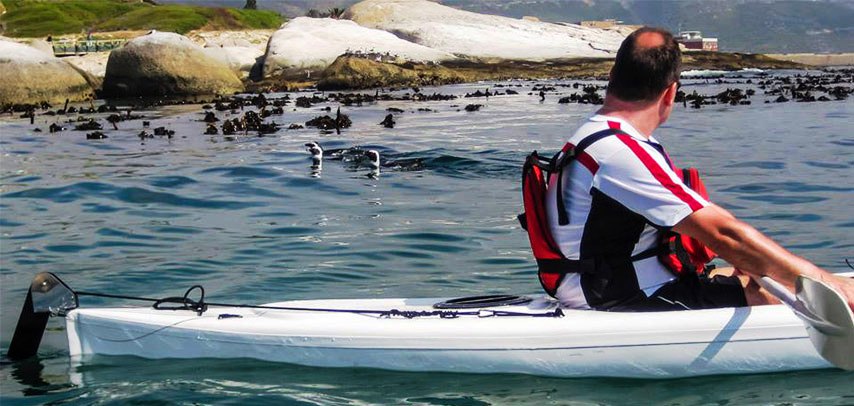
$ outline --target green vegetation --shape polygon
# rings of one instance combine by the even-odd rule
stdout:
[[[45,37],[49,35],[74,34],[90,30],[97,31],[148,30],[152,29],[182,33],[197,29],[214,30],[263,29],[274,29],[279,27],[284,20],[276,12],[245,9],[221,8],[181,5],[152,5],[138,1],[120,0],[4,0],[8,12],[0,18],[6,27],[5,35],[16,37]]]

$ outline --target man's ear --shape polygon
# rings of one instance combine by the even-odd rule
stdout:
[[[675,82],[668,86],[665,90],[662,96],[663,97],[662,101],[664,104],[664,106],[669,106],[674,103],[677,92],[678,82]]]

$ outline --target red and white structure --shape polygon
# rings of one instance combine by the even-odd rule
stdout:
[[[714,52],[718,51],[718,38],[704,38],[700,31],[681,31],[676,40],[690,50],[697,50],[710,51]]]

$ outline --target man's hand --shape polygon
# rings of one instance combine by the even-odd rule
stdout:
[[[821,281],[825,282],[845,298],[850,308],[854,311],[854,278],[846,277],[830,274],[821,279]]]

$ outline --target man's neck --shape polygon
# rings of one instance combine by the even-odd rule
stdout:
[[[658,113],[658,105],[655,103],[648,103],[626,102],[607,95],[603,107],[596,113],[599,114],[619,118],[627,122],[645,137],[650,138],[653,132],[660,124]]]

